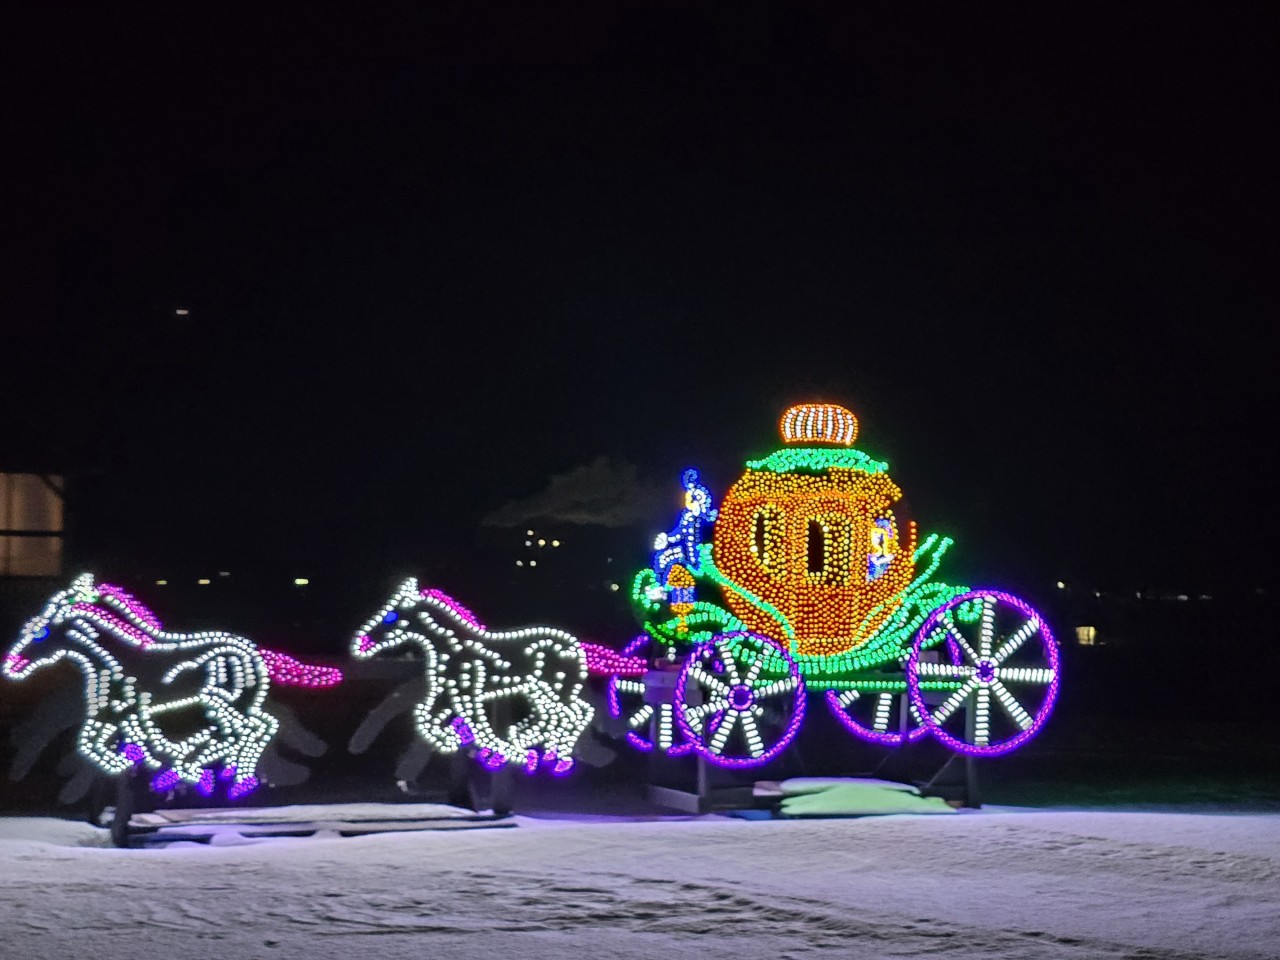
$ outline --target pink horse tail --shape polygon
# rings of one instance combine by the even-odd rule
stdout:
[[[298,686],[313,688],[325,688],[335,686],[343,680],[343,673],[339,668],[304,663],[288,655],[281,652],[259,647],[258,651],[262,657],[272,680],[283,685]]]

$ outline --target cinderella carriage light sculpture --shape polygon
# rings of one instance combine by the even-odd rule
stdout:
[[[620,652],[583,643],[590,673],[607,678],[608,711],[627,725],[626,739],[637,749],[679,755],[693,752],[722,767],[757,767],[774,759],[791,743],[817,699],[856,737],[893,747],[930,735],[961,755],[996,756],[1016,749],[1043,729],[1059,689],[1059,654],[1049,626],[1033,607],[1004,591],[947,584],[933,579],[952,540],[934,533],[921,538],[914,523],[894,513],[902,495],[884,463],[853,447],[859,424],[852,412],[835,404],[805,403],[787,409],[780,420],[784,448],[746,464],[746,471],[716,505],[694,469],[683,473],[684,507],[672,531],[657,536],[651,564],[635,575],[630,596],[644,631]],[[668,696],[658,696],[655,681],[664,672],[678,671]]]

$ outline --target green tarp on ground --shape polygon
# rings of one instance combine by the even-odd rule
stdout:
[[[868,778],[795,778],[783,781],[758,783],[755,792],[759,795],[771,795],[780,797],[779,815],[783,817],[836,817],[910,813],[915,814],[955,814],[956,810],[941,798],[922,796],[917,788],[912,785]]]

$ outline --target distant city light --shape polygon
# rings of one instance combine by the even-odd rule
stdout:
[[[559,547],[562,543],[558,540],[552,540],[551,542],[551,546],[554,547]]]
[[[202,578],[197,580],[198,585],[209,585],[211,582],[211,580],[206,578]]]
[[[525,546],[530,548],[533,544],[531,540],[526,540],[525,542]]]
[[[537,565],[537,561],[535,560],[530,560],[529,562],[529,566],[532,567],[536,567]]]
[[[189,314],[189,310],[185,308],[177,308],[175,311],[175,315],[180,316],[186,316]]]
[[[533,536],[535,531],[531,529],[530,529],[526,531],[526,535],[530,537],[532,537]]]
[[[231,576],[230,571],[219,571],[218,576],[223,578],[227,578]]]
[[[540,548],[541,547],[546,546],[546,540],[541,538],[537,540],[537,543]]]
[[[515,562],[517,567],[523,567],[524,565],[524,561],[522,560],[516,560]]]
[[[1095,645],[1097,641],[1097,631],[1095,626],[1076,626],[1076,632],[1077,642],[1081,645]]]
[[[155,584],[159,586],[164,586],[168,584],[168,581],[164,579],[155,580]]]
[[[306,586],[310,582],[308,578],[295,578],[293,582],[295,586]]]
[[[616,592],[620,589],[619,584],[615,582],[610,584],[611,591]]]
[[[1057,589],[1065,589],[1066,584],[1060,580],[1056,582]]]

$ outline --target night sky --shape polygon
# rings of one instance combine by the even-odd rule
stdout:
[[[1276,421],[1276,189],[1277,19],[1274,8],[1203,4],[1198,10],[946,6],[892,20],[832,4],[602,4],[481,14],[458,2],[373,17],[241,10],[173,20],[87,7],[20,31],[8,134],[10,243],[20,248],[5,324],[7,390],[0,413],[0,452],[8,469],[50,469],[78,477],[74,550],[104,570],[320,562],[339,573],[373,562],[426,566],[465,552],[486,517],[601,456],[636,483],[619,500],[668,482],[672,509],[638,525],[636,550],[674,515],[679,470],[697,464],[714,492],[724,492],[747,459],[777,447],[776,417],[790,402],[820,398],[849,405],[863,420],[858,447],[887,460],[921,526],[958,537],[957,563],[971,582],[1071,581],[1111,589],[1220,590],[1271,583]]]

